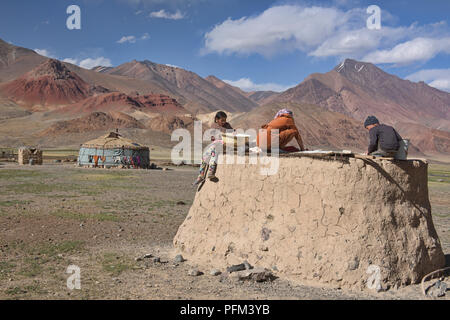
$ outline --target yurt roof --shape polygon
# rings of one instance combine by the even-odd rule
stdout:
[[[84,148],[94,148],[111,149],[122,148],[133,149],[137,150],[148,149],[148,147],[139,144],[128,139],[123,138],[119,133],[111,132],[106,135],[90,141],[84,143],[81,147]]]

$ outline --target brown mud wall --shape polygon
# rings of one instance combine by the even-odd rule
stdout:
[[[279,169],[275,175],[261,175],[259,165],[245,164],[219,164],[217,172],[218,182],[207,181],[197,194],[187,217],[174,239],[174,245],[187,259],[201,266],[223,269],[227,266],[247,261],[254,266],[278,270],[277,276],[295,279],[307,283],[327,284],[332,286],[364,289],[370,276],[367,272],[370,265],[379,266],[382,287],[401,286],[419,282],[424,275],[445,265],[445,258],[432,220],[427,181],[427,163],[420,161],[394,161],[347,158],[343,160],[328,160],[303,157],[299,158],[280,158]]]

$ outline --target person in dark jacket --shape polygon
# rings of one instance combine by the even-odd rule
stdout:
[[[399,143],[402,139],[402,138],[393,127],[384,124],[380,124],[378,120],[375,116],[370,116],[364,121],[364,126],[369,132],[369,144],[367,154],[371,155],[387,157],[393,157],[397,152],[400,147]]]

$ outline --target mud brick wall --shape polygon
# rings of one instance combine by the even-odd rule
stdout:
[[[260,165],[244,164],[220,164],[217,171],[218,182],[207,181],[197,194],[187,217],[174,238],[174,247],[193,263],[207,267],[221,268],[247,260],[251,264],[258,267],[275,268],[279,276],[322,285],[362,289],[366,288],[369,275],[367,271],[370,265],[378,265],[383,286],[400,286],[419,282],[424,275],[445,265],[445,258],[432,220],[427,181],[427,163],[420,161],[365,160],[352,158],[338,161],[302,157],[298,158],[280,158],[279,171],[274,175],[260,175]]]

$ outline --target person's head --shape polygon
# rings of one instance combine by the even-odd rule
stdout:
[[[279,110],[276,114],[274,118],[275,119],[281,116],[291,116],[291,117],[293,116],[293,112],[290,110],[286,109],[283,109]]]
[[[364,123],[364,127],[368,130],[369,130],[378,125],[379,125],[379,123],[378,119],[374,116],[368,116]]]
[[[221,111],[220,111],[216,113],[215,117],[214,122],[218,124],[218,125],[223,127],[226,124],[227,120],[227,116],[225,112]]]

